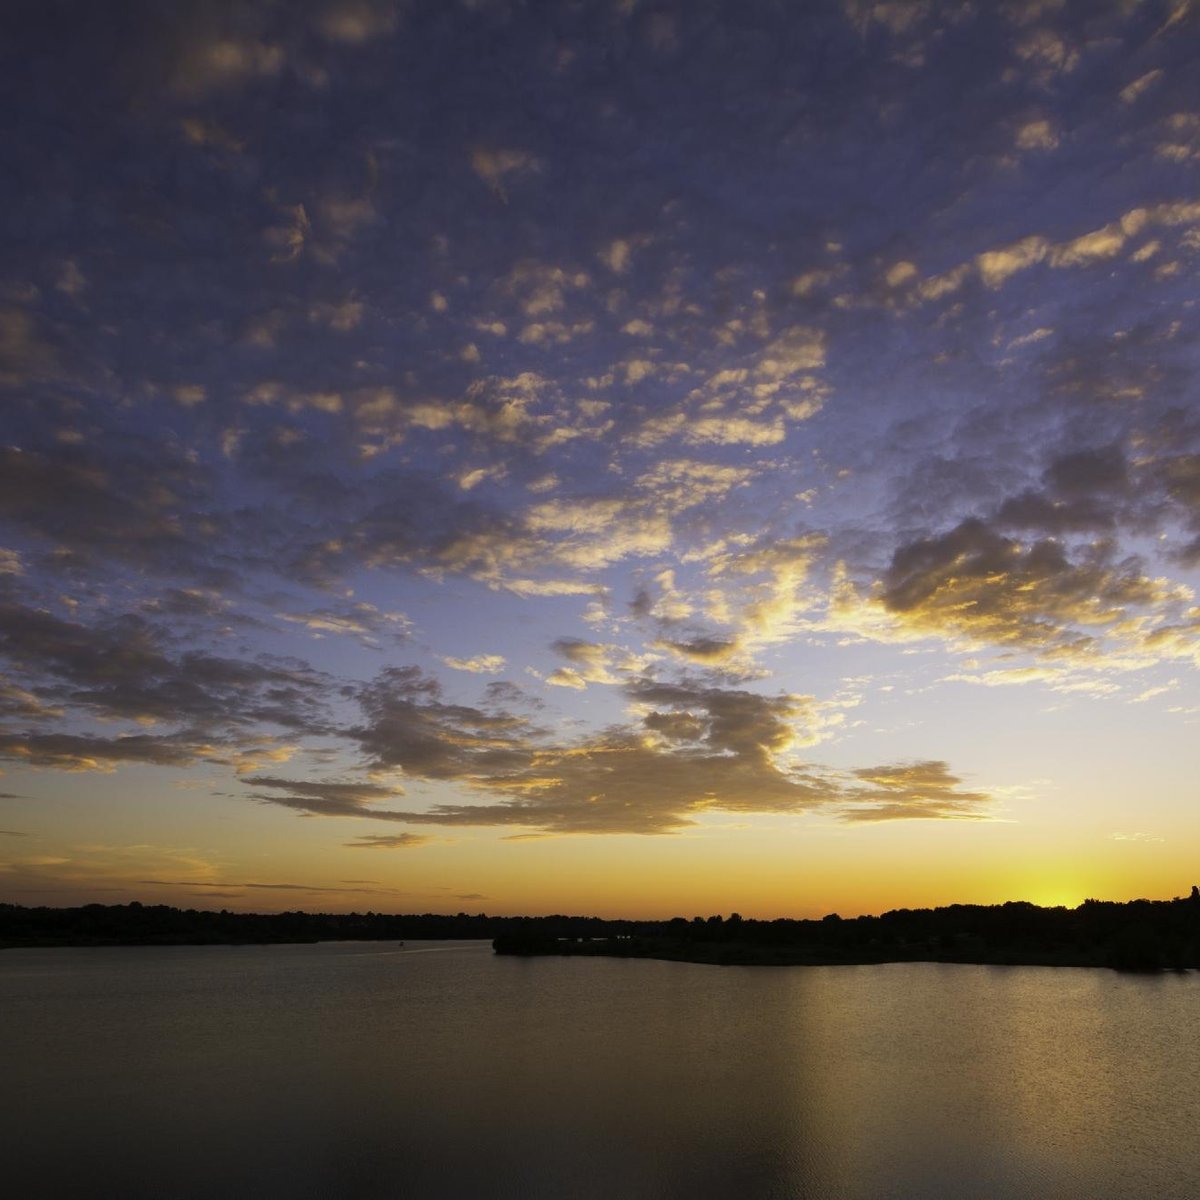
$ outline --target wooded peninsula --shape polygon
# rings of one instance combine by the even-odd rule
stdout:
[[[353,940],[400,940],[491,939],[497,954],[650,958],[727,965],[839,965],[920,961],[1009,965],[1105,966],[1128,970],[1200,969],[1200,889],[1193,887],[1189,898],[1113,902],[1090,899],[1075,907],[1040,907],[1020,900],[991,906],[957,904],[938,908],[898,909],[872,916],[758,920],[732,915],[641,921],[572,916],[504,917],[483,914],[283,913],[267,914],[204,911],[138,903],[57,908],[0,904],[0,947],[257,944]]]

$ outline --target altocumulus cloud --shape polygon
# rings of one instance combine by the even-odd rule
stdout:
[[[553,743],[510,714],[489,715],[471,707],[443,704],[437,684],[413,671],[399,671],[380,679],[363,699],[372,723],[355,734],[378,766],[398,768],[416,778],[458,780],[473,790],[499,798],[483,804],[438,804],[425,811],[371,813],[356,804],[355,815],[378,815],[419,824],[521,826],[549,833],[671,833],[695,823],[696,816],[710,810],[803,813],[860,797],[834,772],[784,761],[817,716],[812,698],[785,694],[771,696],[689,680],[669,684],[645,676],[629,680],[622,691],[641,719],[571,743]],[[905,793],[892,795],[897,815],[956,817],[977,815],[988,799],[983,793],[957,793],[944,764],[930,764],[923,782],[939,788],[940,808]],[[878,768],[872,778],[883,784],[888,768]]]
[[[404,849],[416,847],[427,843],[432,839],[428,837],[410,832],[405,832],[397,835],[366,835],[342,844],[348,848],[386,849]]]
[[[4,146],[0,372],[6,418],[0,464],[0,756],[17,771],[227,767],[254,801],[316,817],[558,833],[672,833],[714,811],[834,814],[847,821],[977,818],[992,806],[967,767],[937,758],[838,772],[799,756],[831,731],[838,670],[811,681],[810,663],[863,643],[928,643],[945,654],[937,678],[1072,688],[1090,671],[1185,670],[1197,660],[1194,570],[1200,562],[1200,424],[1192,414],[1198,325],[1192,269],[1199,240],[1193,8],[1160,4],[724,3],[595,4],[564,7],[551,32],[532,6],[330,3],[133,6],[119,22],[97,5],[9,5],[0,66],[21,103]],[[423,836],[401,831],[342,845],[416,847]],[[852,761],[877,762],[866,720],[854,736]],[[284,778],[308,754],[335,779]],[[432,783],[442,802],[420,808],[409,781]],[[530,110],[511,89],[518,75],[546,102]],[[506,672],[473,703],[462,681]]]

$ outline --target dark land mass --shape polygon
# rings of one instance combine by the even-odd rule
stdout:
[[[74,908],[29,907],[0,903],[0,947],[140,945],[196,945],[302,943],[344,940],[484,940],[510,936],[525,938],[535,935],[552,939],[599,938],[648,930],[655,922],[607,921],[599,918],[567,916],[506,917],[461,913],[454,915],[361,913],[331,914],[296,911],[268,914],[182,909],[164,905],[147,905],[136,902],[122,905],[90,904]]]
[[[1138,900],[1122,903],[1088,900],[1074,909],[1013,902],[993,906],[954,905],[933,909],[898,909],[879,915],[843,919],[834,913],[819,920],[746,920],[737,915],[641,924],[630,933],[614,932],[600,938],[561,938],[532,929],[499,937],[493,942],[496,953],[534,955],[588,955],[661,959],[728,965],[846,965],[912,961],[979,964],[1108,967],[1125,970],[1200,969],[1200,889],[1193,887],[1190,898],[1165,901]]]
[[[517,917],[459,914],[304,913],[253,914],[179,909],[164,905],[88,905],[72,908],[25,907],[0,903],[0,948],[50,946],[259,944],[352,940],[492,939],[496,953],[515,955],[580,955],[661,959],[729,965],[829,965],[916,961],[1017,965],[1103,966],[1129,970],[1200,969],[1200,890],[1194,887],[1189,898],[1164,901],[1138,900],[1122,903],[1088,900],[1075,908],[1042,908],[1027,902],[893,910],[880,915],[842,918],[833,913],[819,920],[751,920],[735,915],[661,921],[633,921],[567,916]]]
[[[50,946],[261,944],[353,940],[478,940],[504,937],[599,938],[643,928],[645,923],[562,916],[534,917],[495,917],[484,914],[386,914],[373,912],[342,914],[309,913],[300,911],[266,914],[181,909],[165,905],[146,905],[136,902],[123,905],[90,904],[72,908],[28,907],[0,903],[0,948]]]

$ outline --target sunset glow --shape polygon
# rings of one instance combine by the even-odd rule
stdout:
[[[799,917],[945,904],[1172,897],[1196,882],[1200,520],[1197,263],[1200,252],[1200,11],[1188,3],[753,2],[334,0],[317,4],[13,4],[4,15],[0,309],[0,900],[27,905],[139,901],[209,908]]]

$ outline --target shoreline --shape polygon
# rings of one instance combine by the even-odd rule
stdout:
[[[309,913],[298,911],[264,914],[179,909],[164,905],[90,905],[61,909],[0,904],[0,949],[26,947],[313,944],[318,942],[489,941],[497,954],[649,958],[714,965],[867,965],[913,961],[983,965],[1112,967],[1125,970],[1200,969],[1200,887],[1185,898],[1120,902],[1087,900],[1075,908],[1044,908],[1016,900],[997,905],[952,905],[934,909],[896,909],[874,916],[760,920],[737,915],[638,921],[562,915],[532,917],[459,914]]]
[[[1164,955],[1158,946],[1110,943],[1081,947],[1021,945],[969,949],[917,943],[891,947],[858,948],[795,944],[762,945],[743,941],[688,943],[656,938],[598,939],[589,941],[549,940],[517,937],[496,937],[492,951],[501,956],[528,957],[595,957],[683,962],[712,966],[786,967],[791,966],[870,966],[896,963],[1071,968],[1101,968],[1140,973],[1180,972],[1200,969],[1193,956]]]

